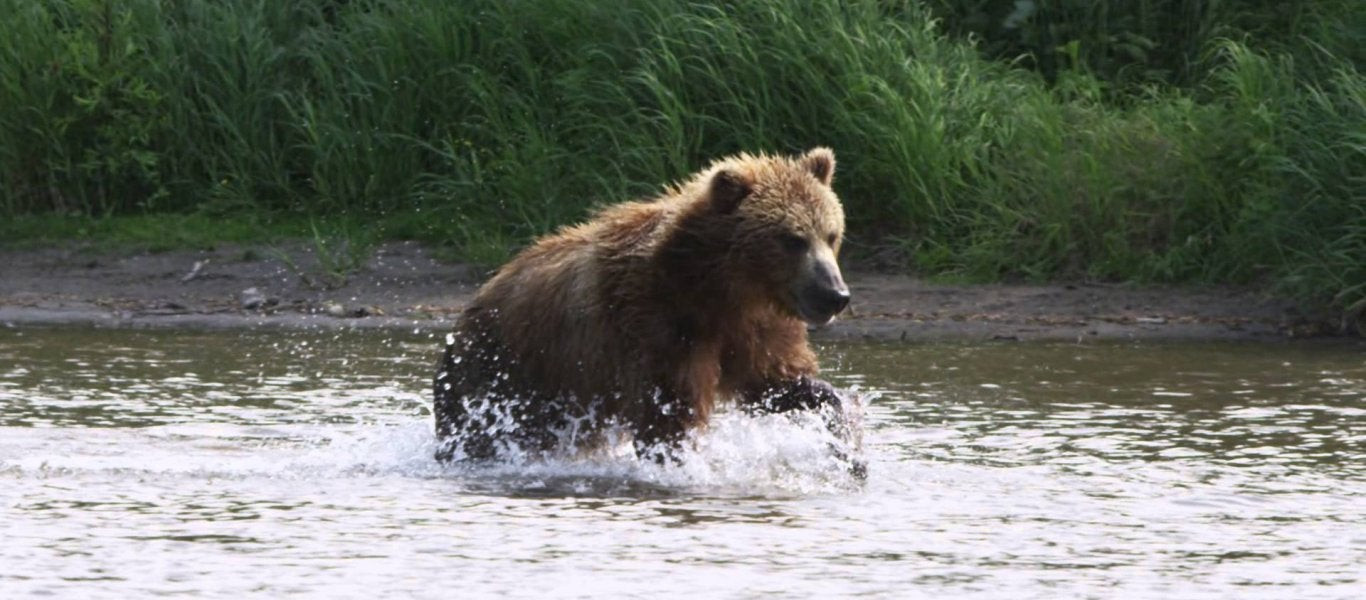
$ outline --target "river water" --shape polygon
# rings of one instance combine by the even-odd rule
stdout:
[[[679,465],[640,464],[619,448],[598,455],[470,469],[435,464],[426,386],[440,341],[420,334],[126,331],[0,328],[0,597],[392,597],[471,598],[615,597],[1324,598],[1366,598],[1366,350],[1350,345],[1119,344],[829,345],[820,348],[830,380],[865,402],[867,480],[858,482],[828,456],[825,436],[811,420],[722,414]]]

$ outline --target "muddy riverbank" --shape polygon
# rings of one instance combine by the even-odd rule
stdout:
[[[363,267],[343,277],[330,272],[308,246],[253,248],[226,246],[207,251],[107,254],[74,248],[0,249],[0,325],[88,325],[109,327],[298,328],[392,328],[445,330],[488,272],[474,267],[438,261],[429,250],[412,243],[389,243],[378,248]],[[855,269],[846,273],[855,297],[851,310],[834,323],[815,332],[815,339],[932,340],[1271,340],[1322,335],[1335,328],[1299,311],[1293,303],[1253,289],[1194,289],[1085,284],[1025,285],[941,285],[898,274]]]

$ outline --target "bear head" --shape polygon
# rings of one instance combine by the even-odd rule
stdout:
[[[850,303],[850,292],[842,277],[837,259],[844,234],[845,218],[840,201],[831,188],[835,165],[834,154],[829,148],[815,148],[796,158],[742,155],[719,161],[701,175],[706,187],[705,199],[714,215],[727,221],[726,265],[737,270],[748,294],[760,296],[786,313],[811,324],[827,324]]]

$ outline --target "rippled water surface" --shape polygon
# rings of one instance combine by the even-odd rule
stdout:
[[[0,597],[258,596],[415,597],[670,597],[1361,598],[1366,583],[1366,349],[1343,345],[838,345],[821,348],[831,380],[865,399],[867,482],[855,482],[827,455],[824,435],[808,422],[723,414],[679,466],[642,465],[623,453],[472,470],[434,464],[426,388],[438,342],[424,335],[0,329]]]

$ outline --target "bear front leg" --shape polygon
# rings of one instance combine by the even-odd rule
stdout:
[[[815,410],[829,431],[842,443],[832,445],[832,451],[839,460],[848,464],[851,473],[861,479],[866,477],[866,462],[850,456],[850,450],[856,450],[857,443],[846,414],[843,399],[830,383],[813,377],[803,376],[792,380],[772,382],[753,388],[743,393],[743,408],[752,413],[786,413],[801,410]]]
[[[678,452],[689,428],[683,403],[669,398],[649,407],[636,417],[632,426],[633,444],[637,457],[643,458],[648,457],[660,464],[679,462]]]
[[[750,412],[763,413],[783,413],[801,410],[813,410],[818,412],[829,430],[842,440],[850,440],[849,426],[844,414],[844,406],[842,398],[830,383],[811,377],[803,376],[792,380],[773,382],[751,389],[744,394],[745,398],[744,408]]]

